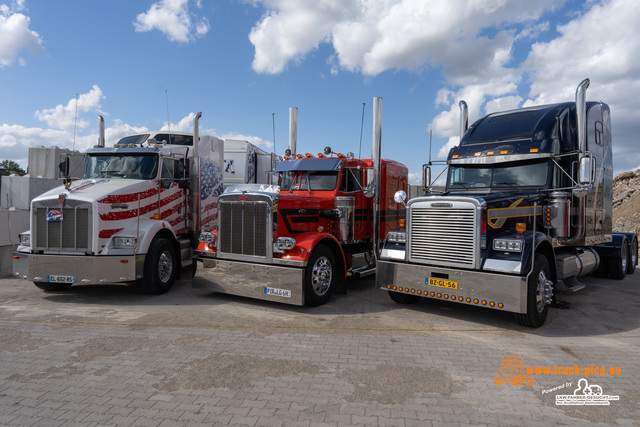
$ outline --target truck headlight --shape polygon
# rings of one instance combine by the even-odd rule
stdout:
[[[205,243],[206,243],[211,247],[215,247],[216,243],[216,234],[212,232],[202,232],[199,236],[199,241]]]
[[[296,242],[294,238],[290,237],[278,237],[276,241],[276,242],[273,243],[273,252],[279,253],[283,253],[288,250],[292,249],[295,246]]]
[[[114,247],[117,248],[133,248],[136,246],[137,242],[137,238],[134,236],[117,236],[119,237],[114,237]]]
[[[398,243],[405,244],[406,242],[406,232],[404,231],[392,231],[387,234],[387,239],[386,237],[387,242],[392,243]]]
[[[27,232],[19,234],[19,237],[20,245],[25,246],[30,246],[30,232]]]
[[[502,239],[495,239],[493,242],[493,249],[497,251],[518,252],[522,252],[522,240]]]

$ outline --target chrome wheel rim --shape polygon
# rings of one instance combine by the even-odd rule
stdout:
[[[158,266],[158,270],[159,278],[161,282],[167,282],[170,278],[172,274],[173,267],[173,263],[171,254],[168,250],[161,253],[159,259]]]
[[[538,312],[541,313],[544,309],[546,305],[551,304],[553,297],[553,282],[547,279],[546,274],[542,269],[538,275],[537,279],[536,294],[536,303]]]
[[[331,264],[327,257],[321,256],[323,257],[318,258],[314,264],[312,270],[312,275],[311,280],[312,284],[312,288],[315,294],[319,296],[324,295],[329,289],[332,279],[332,271]]]

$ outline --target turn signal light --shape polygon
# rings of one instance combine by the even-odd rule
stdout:
[[[526,224],[524,223],[517,223],[516,226],[516,231],[520,233],[523,233],[526,229]]]

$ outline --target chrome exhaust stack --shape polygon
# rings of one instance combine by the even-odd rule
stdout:
[[[373,231],[374,255],[377,259],[379,248],[380,208],[380,181],[381,159],[381,140],[382,130],[381,125],[382,101],[382,97],[373,97],[373,113],[372,136],[372,150],[371,157],[373,178],[368,183],[368,187],[372,186],[373,194],[373,207],[374,211],[373,220],[374,218]]]
[[[468,127],[468,108],[466,102],[462,100],[462,101],[459,102],[460,114],[460,141],[462,141],[462,138],[465,132],[467,131]]]
[[[198,112],[193,119],[193,149],[191,181],[190,190],[191,210],[193,242],[194,247],[197,247],[201,224],[200,211],[200,163],[198,145],[199,147],[199,120],[202,116],[202,112]]]
[[[289,156],[297,154],[297,131],[298,111],[298,107],[290,107],[289,112],[289,143],[287,156]]]
[[[586,225],[585,223],[586,205],[585,197],[588,193],[593,178],[592,174],[593,170],[593,159],[589,154],[587,149],[586,132],[587,128],[586,107],[586,91],[590,84],[590,80],[586,78],[578,86],[576,90],[575,100],[576,112],[576,122],[579,154],[578,163],[578,182],[574,187],[572,193],[577,204],[576,209],[577,222],[575,234],[565,243],[569,245],[577,243],[584,237]]]
[[[103,116],[99,115],[98,114],[99,128],[99,133],[97,147],[101,148],[106,146],[105,145],[105,129],[104,120]]]

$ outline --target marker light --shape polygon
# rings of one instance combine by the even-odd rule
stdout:
[[[526,229],[526,224],[524,223],[517,223],[516,226],[516,231],[520,233],[523,233]]]

